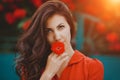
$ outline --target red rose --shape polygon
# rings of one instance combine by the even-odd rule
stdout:
[[[63,53],[65,51],[64,44],[65,43],[59,42],[54,42],[51,47],[51,50],[55,53],[59,55]]]

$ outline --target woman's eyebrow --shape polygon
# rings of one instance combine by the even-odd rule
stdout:
[[[47,27],[44,29],[51,30],[52,30],[52,27]],[[64,24],[62,23],[59,24],[55,27],[58,27]]]
[[[61,24],[57,25],[58,28],[60,26],[63,25],[63,23],[59,23]]]
[[[45,28],[45,30],[52,30],[52,28]]]

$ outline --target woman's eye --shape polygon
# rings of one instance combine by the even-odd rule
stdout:
[[[53,30],[48,30],[47,33],[51,33],[52,31]]]
[[[47,34],[52,32],[52,30],[48,29],[45,30],[45,31]]]
[[[66,26],[63,25],[61,25],[57,28],[61,30],[62,29]]]

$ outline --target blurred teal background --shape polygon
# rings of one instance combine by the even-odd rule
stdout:
[[[0,80],[19,80],[19,78],[17,74],[16,75],[15,64],[15,54],[13,53],[0,53]]]
[[[104,80],[120,80],[120,57],[110,56],[97,55],[93,55],[90,57],[95,58],[96,58],[100,60],[104,65],[104,71],[105,69],[104,74]],[[15,54],[13,53],[7,54],[9,53],[5,54],[7,53],[1,53],[0,56],[0,80],[19,80],[19,77],[16,73],[15,68],[15,64],[14,60],[15,58]]]

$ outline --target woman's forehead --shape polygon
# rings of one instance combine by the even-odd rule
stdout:
[[[54,26],[58,26],[60,24],[66,24],[67,22],[64,16],[63,16],[56,14],[51,17],[49,18],[48,19],[46,23],[46,27],[49,27],[47,28]]]

